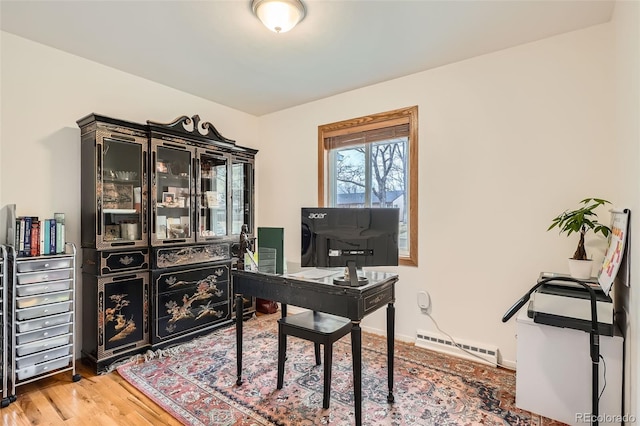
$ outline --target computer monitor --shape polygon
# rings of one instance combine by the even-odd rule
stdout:
[[[366,284],[369,280],[357,274],[357,269],[367,266],[398,266],[399,208],[318,208],[302,207],[301,212],[301,267],[347,267],[345,277],[334,278],[334,283],[342,285],[359,286]]]

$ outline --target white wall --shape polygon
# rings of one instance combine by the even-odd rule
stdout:
[[[611,24],[614,28],[615,78],[615,137],[612,144],[612,158],[617,168],[617,172],[614,178],[616,182],[617,197],[623,205],[631,210],[631,248],[636,253],[640,244],[640,187],[640,122],[638,118],[640,114],[640,3],[636,1],[617,1]],[[640,316],[638,310],[640,303],[637,290],[640,279],[640,263],[635,256],[631,266],[631,287],[627,288],[616,283],[616,290],[621,298],[622,306],[627,313],[624,325],[627,329],[625,345],[625,370],[626,374],[625,387],[625,413],[637,413],[640,403],[638,366],[640,366],[640,352],[638,334],[640,327]]]
[[[223,136],[236,140],[241,145],[252,147],[256,145],[255,117],[211,102],[15,36],[5,32],[1,32],[1,48],[2,126],[0,132],[0,206],[17,203],[18,214],[51,217],[54,212],[66,212],[67,240],[80,244],[80,133],[76,120],[92,112],[144,124],[148,120],[167,123],[180,116],[199,114],[202,120],[211,122]],[[82,318],[82,307],[79,303],[78,318]],[[82,335],[79,321],[78,337]]]
[[[572,255],[578,240],[546,231],[553,217],[587,197],[596,196],[618,201],[608,179],[615,167],[607,160],[613,135],[612,32],[610,25],[602,25],[494,53],[339,95],[262,117],[260,125],[265,148],[261,152],[256,180],[259,186],[258,226],[285,226],[287,258],[299,259],[299,207],[317,205],[317,125],[414,105],[419,109],[419,267],[397,267],[401,279],[397,287],[396,334],[412,341],[418,328],[436,331],[433,325],[416,306],[417,291],[426,290],[432,295],[433,315],[442,329],[456,338],[498,345],[506,363],[515,361],[515,322],[501,323],[502,314],[535,283],[540,271],[567,272],[566,259]],[[384,331],[384,311],[364,321],[367,328]],[[588,241],[587,250],[601,261],[605,245],[603,239],[598,246]],[[608,223],[610,214],[604,208],[601,219]]]

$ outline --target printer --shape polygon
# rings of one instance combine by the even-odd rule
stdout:
[[[555,281],[551,280],[541,286],[532,294],[527,313],[530,318],[537,323],[566,328],[570,328],[587,331],[591,331],[591,299],[589,291],[580,284],[568,281]],[[602,335],[613,336],[614,330],[614,315],[613,302],[610,296],[606,295],[595,277],[587,280],[581,280],[593,288],[596,294],[596,307],[598,326],[598,333]],[[568,275],[544,272],[539,275],[538,282],[544,279],[556,277],[568,277]]]

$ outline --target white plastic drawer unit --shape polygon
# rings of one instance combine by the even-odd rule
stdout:
[[[16,355],[20,357],[36,353],[42,351],[58,347],[72,343],[72,334],[68,334],[66,335],[58,336],[22,345],[16,346]]]
[[[32,296],[22,297],[16,297],[15,299],[17,309],[29,308],[37,306],[68,301],[72,300],[73,292],[74,291],[70,290],[66,291],[51,293],[46,293]]]
[[[22,368],[16,370],[17,376],[19,380],[24,380],[32,377],[38,375],[46,373],[65,367],[69,366],[71,362],[71,355],[60,358],[46,362],[29,366]]]
[[[41,271],[44,270],[61,269],[70,268],[72,265],[72,258],[68,257],[69,258],[51,259],[43,259],[28,261],[22,261],[18,262],[17,267],[17,273]]]
[[[45,328],[38,330],[25,333],[21,333],[16,335],[16,343],[19,345],[24,344],[43,339],[56,336],[61,335],[72,332],[72,324],[65,324],[61,325]]]
[[[17,282],[18,285],[28,284],[39,283],[50,281],[69,279],[73,277],[73,270],[69,268],[67,269],[50,270],[21,273],[16,274]]]
[[[36,364],[49,361],[68,355],[72,355],[72,345],[70,344],[64,346],[40,352],[34,354],[19,358],[16,361],[16,368],[24,368]]]
[[[18,321],[33,319],[45,316],[69,312],[72,310],[73,301],[66,301],[66,302],[42,305],[30,308],[16,310],[16,317]]]
[[[65,279],[67,280],[54,281],[50,281],[42,283],[29,284],[21,285],[16,286],[16,293],[18,297],[29,296],[38,294],[54,292],[68,290],[72,289],[72,279]]]
[[[68,323],[72,321],[72,313],[70,312],[61,314],[48,316],[31,320],[25,321],[17,321],[16,326],[17,332],[20,333],[28,332],[40,329],[47,327]]]

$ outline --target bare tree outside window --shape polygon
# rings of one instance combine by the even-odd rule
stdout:
[[[319,205],[338,207],[394,207],[400,210],[399,236],[400,264],[417,266],[417,107],[331,124],[319,127],[319,179]]]

